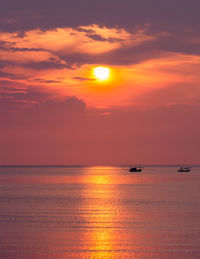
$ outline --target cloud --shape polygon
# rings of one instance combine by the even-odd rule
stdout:
[[[15,79],[27,79],[26,75],[18,74],[11,73],[2,71],[0,71],[0,78],[4,78]]]
[[[29,88],[29,89],[25,86],[19,85],[21,86],[10,86],[10,81],[9,84],[0,87],[0,110],[12,110],[19,109],[28,110],[39,103],[41,103],[45,102],[49,99],[51,99],[51,94],[33,89]]]
[[[41,69],[45,70],[52,69],[60,69],[68,67],[64,62],[57,62],[56,60],[52,59],[51,59],[47,61],[34,62],[24,63],[23,65],[31,69],[41,70]]]
[[[75,80],[86,81],[94,81],[96,79],[90,78],[78,77],[74,77]]]
[[[199,62],[198,34],[190,30],[176,33],[172,32],[153,30],[151,25],[139,26],[131,29],[127,29],[118,27],[109,27],[93,24],[91,25],[83,25],[75,27],[63,27],[45,30],[37,29],[25,31],[23,33],[15,32],[0,32],[1,39],[1,45],[0,52],[1,56],[0,67],[0,75],[3,81],[10,81],[10,88],[21,85],[27,89],[40,89],[55,95],[55,98],[63,99],[69,96],[75,96],[83,101],[89,106],[101,107],[136,105],[145,105],[144,101],[146,95],[151,94],[158,97],[154,102],[145,102],[150,106],[160,104],[159,97],[155,92],[161,93],[167,89],[170,94],[165,95],[170,96],[172,87],[176,93],[181,89],[184,91],[179,96],[190,96],[191,102],[196,103],[195,95],[199,97],[199,92],[196,86],[200,80],[198,73]],[[100,84],[95,80],[92,71],[94,67],[100,65],[110,66],[113,74],[107,83]],[[174,102],[182,102],[188,98],[175,98]],[[162,105],[167,105],[173,101],[165,99]],[[194,94],[189,93],[192,87]],[[190,41],[187,40],[190,35]]]
[[[143,25],[147,23],[152,23],[156,29],[164,28],[167,30],[179,31],[180,29],[191,28],[199,29],[200,20],[198,11],[200,7],[199,1],[193,0],[189,2],[186,0],[171,0],[167,1],[151,0],[148,1],[144,0],[124,0],[123,2],[111,0],[109,1],[104,0],[92,2],[87,0],[83,2],[82,0],[66,1],[62,0],[54,1],[49,1],[48,6],[46,6],[46,2],[44,1],[35,0],[34,3],[21,0],[18,1],[10,0],[2,3],[2,7],[0,11],[1,23],[1,29],[8,31],[17,31],[21,30],[25,31],[37,28],[44,30],[60,27],[74,27],[82,25],[101,24],[111,27],[118,26],[126,28],[132,28],[138,25]]]

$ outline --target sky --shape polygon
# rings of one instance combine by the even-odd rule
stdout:
[[[0,16],[0,165],[42,165],[46,164],[59,165],[99,165],[142,164],[199,164],[200,142],[199,134],[200,130],[200,18],[199,14],[200,2],[195,0],[170,0],[166,1],[150,0],[103,0],[99,1],[95,0],[28,0],[8,0],[1,3]],[[108,67],[111,75],[107,80],[100,80],[94,76],[94,67]]]

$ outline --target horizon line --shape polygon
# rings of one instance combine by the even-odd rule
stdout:
[[[126,167],[124,166],[129,167],[134,165],[135,166],[152,167],[163,167],[170,166],[168,167],[177,166],[192,166],[196,167],[200,166],[200,164],[188,164],[184,163],[182,164],[179,163],[175,164],[125,164],[113,165],[109,164],[101,165],[95,164],[97,165],[91,164],[86,165],[82,164],[83,165],[79,164],[76,165],[72,164],[36,164],[3,164],[1,165],[0,163],[0,167],[98,167],[96,166],[103,167],[109,166],[116,167],[120,167],[118,166]]]

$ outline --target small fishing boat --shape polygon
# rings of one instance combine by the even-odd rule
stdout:
[[[190,172],[190,168],[188,167],[180,167],[178,170],[178,172]]]
[[[142,170],[142,168],[138,167],[130,167],[129,170],[129,172],[141,172]]]

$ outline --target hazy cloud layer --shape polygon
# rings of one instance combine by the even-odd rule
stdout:
[[[72,98],[61,103],[53,102],[35,106],[34,109],[24,110],[6,110],[0,112],[0,119],[3,127],[0,128],[0,140],[1,144],[0,155],[0,164],[97,164],[131,164],[135,163],[143,164],[170,163],[168,164],[193,163],[198,163],[199,159],[200,145],[198,136],[200,128],[199,118],[200,106],[173,105],[169,107],[146,110],[128,109],[124,110],[118,109],[103,109],[97,113],[96,109],[86,112],[84,103],[78,99]]]

